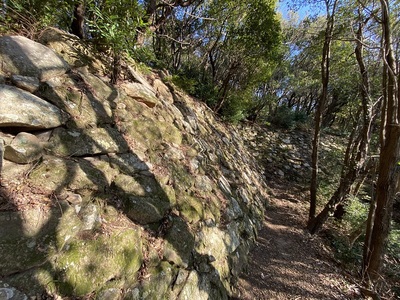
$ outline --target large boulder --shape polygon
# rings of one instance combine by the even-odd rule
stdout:
[[[96,128],[85,130],[67,130],[63,128],[59,128],[55,129],[49,142],[51,151],[55,154],[63,156],[84,156],[97,154],[116,153],[124,153],[128,151],[128,147],[127,143],[119,132],[115,128],[109,127],[103,128]]]
[[[33,93],[38,89],[40,85],[40,80],[35,77],[24,76],[18,75],[12,75],[11,78],[12,83],[17,87],[27,91],[31,93]]]
[[[29,76],[36,77],[42,81],[46,80],[52,77],[58,76],[65,73],[69,68],[65,61],[56,54],[50,49],[25,37],[19,36],[4,36],[0,38],[0,58],[3,69],[7,72],[16,75]]]
[[[117,96],[117,91],[112,89],[100,79],[90,74],[85,74],[85,69],[82,69],[82,72],[76,71],[57,77],[51,78],[42,84],[38,92],[40,96],[63,110],[70,115],[70,119],[69,126],[81,128],[83,127],[92,128],[100,125],[113,123],[112,118],[112,112],[111,105]]]
[[[129,82],[123,84],[122,87],[126,94],[137,101],[143,103],[152,109],[159,101],[155,94],[153,89],[139,83],[135,82]]]
[[[23,164],[32,162],[38,159],[42,156],[43,152],[43,147],[39,139],[35,135],[25,132],[21,132],[13,140],[10,145],[6,145],[4,153],[4,157],[9,160],[14,162]]]
[[[0,85],[0,127],[20,127],[32,130],[58,127],[59,126],[65,123],[66,119],[60,109],[44,100],[23,90],[12,86]]]
[[[115,179],[113,183],[113,187],[116,192],[123,201],[126,213],[129,218],[140,224],[145,224],[154,223],[160,221],[171,206],[170,200],[165,192],[154,178],[147,176],[141,176],[133,177],[122,174],[119,174]]]
[[[49,27],[42,31],[40,36],[38,40],[41,44],[45,45],[54,51],[66,61],[72,68],[77,67],[89,66],[92,72],[99,73],[106,70],[105,66],[96,56],[94,51],[90,51],[88,48],[89,45],[74,35],[53,27]]]

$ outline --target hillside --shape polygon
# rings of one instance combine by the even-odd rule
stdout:
[[[0,93],[1,182],[0,215],[0,265],[1,293],[6,293],[6,299],[23,299],[24,295],[45,297],[115,299],[227,299],[232,293],[232,285],[246,263],[249,250],[254,243],[263,220],[267,187],[262,175],[262,169],[246,148],[237,129],[220,122],[206,106],[187,96],[163,80],[163,72],[138,73],[133,63],[126,62],[123,68],[123,79],[114,86],[109,85],[107,58],[96,57],[86,45],[75,37],[50,27],[42,33],[39,43],[17,36],[0,38],[0,56],[2,63]]]

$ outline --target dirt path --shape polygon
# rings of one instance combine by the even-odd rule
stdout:
[[[301,198],[300,193],[290,194],[287,191],[289,183],[273,186],[269,207],[266,212],[266,217],[263,228],[259,232],[258,243],[251,253],[247,273],[242,275],[238,283],[238,295],[235,299],[249,300],[262,299],[356,299],[351,291],[351,284],[346,281],[340,270],[328,254],[319,238],[310,236],[304,228],[307,215],[306,207]]]

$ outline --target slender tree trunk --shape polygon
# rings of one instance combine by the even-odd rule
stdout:
[[[369,99],[369,77],[363,59],[363,23],[360,19],[357,35],[355,52],[362,80],[360,86],[362,105],[362,130],[354,140],[354,136],[358,129],[356,125],[354,128],[347,147],[344,163],[339,186],[322,211],[315,217],[309,220],[307,227],[312,234],[317,232],[328,218],[330,213],[333,212],[338,204],[344,201],[345,197],[350,193],[351,187],[362,172],[364,172],[367,167],[367,157],[371,136],[373,117],[373,106]]]
[[[113,84],[116,84],[120,76],[121,70],[121,57],[119,53],[118,53],[116,49],[114,49],[113,57],[112,72],[111,77],[111,81],[109,81]]]
[[[227,99],[228,93],[229,83],[236,68],[240,67],[240,62],[234,62],[230,67],[228,72],[219,90],[220,95],[218,101],[215,106],[213,110],[214,110],[214,113],[218,114],[222,108],[224,104]]]
[[[218,114],[220,111],[222,107],[225,102],[227,95],[228,88],[229,86],[229,82],[231,77],[231,73],[230,71],[223,82],[223,85],[221,86],[220,91],[222,90],[222,92],[214,108],[214,113]]]
[[[337,1],[335,0],[332,8],[332,12],[330,14],[329,1],[326,1],[327,19],[327,24],[325,32],[324,41],[321,64],[321,74],[322,92],[316,109],[314,121],[314,135],[312,145],[311,165],[312,173],[310,187],[310,199],[309,222],[315,217],[317,200],[318,180],[318,170],[320,135],[323,114],[328,97],[328,88],[330,69],[330,57],[332,37],[334,26],[336,5]]]
[[[375,189],[375,185],[373,189],[373,194],[371,198],[371,201],[366,226],[366,230],[364,244],[363,251],[362,272],[362,278],[366,278],[365,274],[365,272],[369,264],[370,263],[366,260],[369,259],[369,254],[371,249],[369,248],[371,244],[371,239],[373,224],[375,218],[376,204]]]
[[[385,251],[385,246],[389,231],[393,202],[396,191],[396,186],[398,179],[398,167],[397,163],[399,159],[398,155],[399,149],[400,128],[398,124],[389,124],[387,127],[388,139],[381,151],[380,157],[376,195],[376,207],[374,216],[374,220],[370,237],[364,242],[365,254],[363,261],[363,266],[364,282],[368,285],[375,284],[380,277],[379,274],[381,268],[383,255]]]
[[[378,177],[376,189],[376,207],[371,230],[371,235],[366,238],[364,245],[363,270],[362,271],[364,284],[368,286],[372,286],[376,284],[380,277],[380,271],[382,263],[382,258],[385,251],[385,246],[389,232],[392,209],[398,181],[399,173],[398,167],[400,144],[399,99],[398,80],[395,60],[392,48],[391,26],[389,15],[389,2],[386,0],[381,0],[382,19],[381,19],[383,40],[383,60],[385,73],[383,73],[383,88],[385,96],[381,124],[381,147],[378,171]]]

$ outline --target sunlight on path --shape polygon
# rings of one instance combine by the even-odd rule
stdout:
[[[257,245],[250,255],[248,272],[242,276],[239,282],[237,299],[252,300],[259,299],[349,299],[346,289],[349,285],[340,273],[340,269],[323,253],[317,237],[312,237],[303,229],[305,226],[306,212],[301,210],[301,204],[283,198],[273,198],[270,202],[270,206],[267,210],[264,226],[260,231]],[[287,196],[286,192],[275,190],[275,195],[279,194],[278,197]]]

